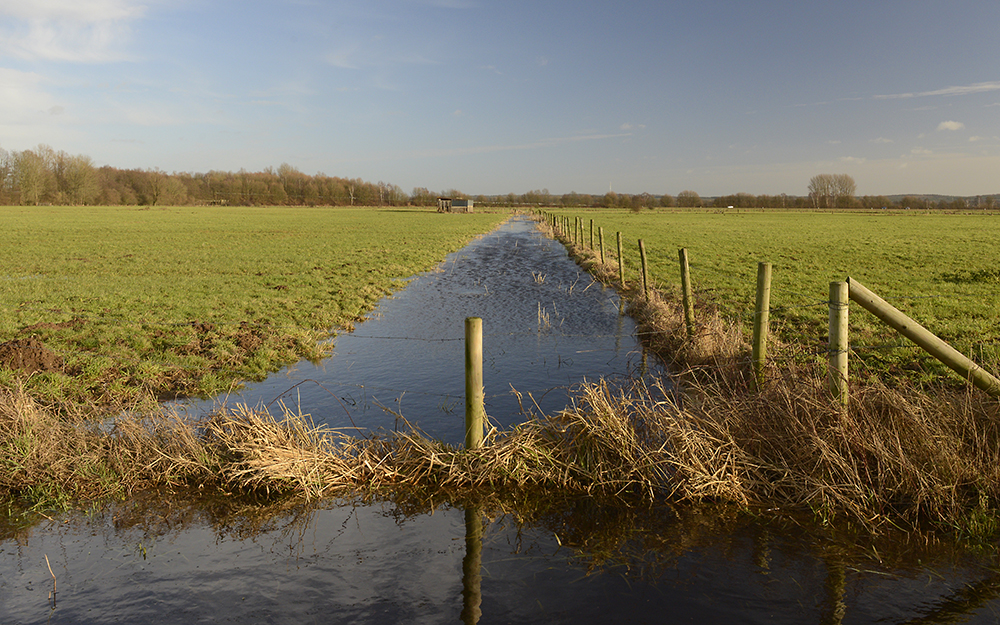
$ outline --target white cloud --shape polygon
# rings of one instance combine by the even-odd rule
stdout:
[[[929,156],[934,155],[932,151],[926,148],[920,147],[915,147],[910,150],[910,154],[917,156]]]
[[[90,63],[98,63],[122,60],[128,55],[120,48],[130,40],[129,23],[144,16],[146,7],[132,0],[0,0],[0,17],[6,18],[0,29],[0,53],[30,60],[38,59]]]
[[[960,130],[964,128],[964,123],[953,121],[943,121],[938,125],[937,130],[939,131],[946,130],[955,131]]]
[[[22,123],[30,119],[37,118],[42,112],[54,113],[61,110],[53,101],[50,95],[41,90],[40,86],[43,81],[41,75],[10,69],[0,68],[0,118],[6,123]]]
[[[881,137],[879,137],[879,138],[871,140],[870,142],[874,143],[883,144],[888,144],[893,143],[893,140],[887,138]]]
[[[968,139],[969,142],[976,142],[985,140],[985,137],[977,136],[973,136]]]
[[[1000,81],[985,82],[962,86],[954,86],[943,89],[916,93],[906,93],[882,95],[873,96],[877,99],[893,99],[934,96],[956,96],[995,91],[1000,91]]]
[[[849,163],[859,164],[863,164],[868,160],[863,157],[852,157],[840,157],[839,160],[840,162]]]

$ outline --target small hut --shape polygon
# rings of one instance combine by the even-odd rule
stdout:
[[[473,201],[466,199],[455,199],[444,197],[438,197],[438,212],[459,213],[473,213]]]

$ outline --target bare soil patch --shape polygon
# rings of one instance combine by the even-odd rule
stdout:
[[[64,361],[60,356],[48,349],[35,337],[19,339],[0,344],[0,366],[10,369],[18,369],[27,373],[61,371],[64,366]]]

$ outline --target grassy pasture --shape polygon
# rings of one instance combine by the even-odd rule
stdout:
[[[63,371],[33,374],[26,382],[28,393],[46,403],[59,401],[113,403],[152,393],[212,394],[227,389],[235,380],[260,378],[285,363],[320,355],[319,341],[336,328],[349,326],[384,296],[402,287],[406,278],[431,268],[480,233],[488,232],[507,216],[502,214],[442,215],[426,210],[354,208],[274,208],[196,207],[146,209],[131,207],[0,207],[0,343],[33,336],[64,359]],[[0,367],[0,385],[11,386],[22,373]]]
[[[627,279],[637,279],[641,272],[637,240],[644,239],[652,281],[658,288],[679,292],[678,248],[687,248],[696,298],[716,305],[727,317],[740,320],[748,333],[751,328],[758,262],[773,263],[771,330],[782,340],[815,354],[826,348],[829,283],[853,277],[961,351],[995,371],[1000,352],[1000,215],[923,213],[915,211],[835,212],[655,210],[635,213],[620,211],[565,211],[557,214],[583,218],[588,246],[591,220],[604,230],[606,255],[612,260],[615,253],[615,232],[622,232]],[[928,379],[947,374],[938,364],[856,305],[851,312],[851,344],[863,365],[851,373],[875,375],[890,373]]]

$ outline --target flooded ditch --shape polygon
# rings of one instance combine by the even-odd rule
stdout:
[[[215,622],[310,623],[533,623],[680,622],[787,623],[921,623],[996,622],[1000,617],[1000,576],[994,556],[974,558],[961,549],[898,535],[861,543],[808,519],[757,520],[726,508],[606,507],[591,499],[517,502],[505,510],[405,501],[330,501],[256,508],[233,502],[149,496],[0,533],[0,623]],[[448,258],[438,271],[420,277],[384,303],[352,333],[335,337],[330,359],[318,364],[301,363],[229,397],[227,401],[269,406],[282,402],[332,426],[390,430],[400,425],[398,414],[433,437],[457,444],[463,439],[463,318],[484,319],[484,376],[487,410],[492,423],[503,428],[524,419],[527,412],[554,413],[572,401],[572,387],[587,378],[620,381],[663,373],[643,353],[613,291],[596,284],[573,263],[560,245],[541,236],[528,221],[517,218]],[[214,408],[216,401],[186,405],[193,414]]]

